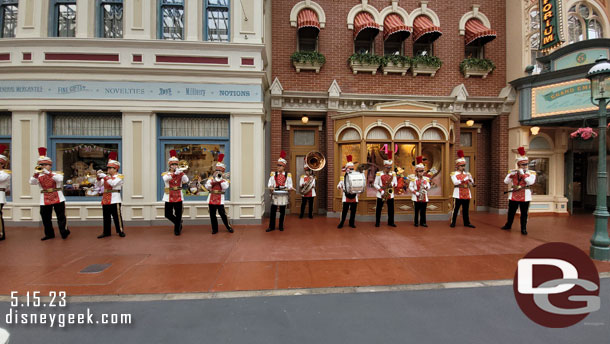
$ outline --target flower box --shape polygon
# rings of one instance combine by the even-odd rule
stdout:
[[[350,61],[350,66],[353,72],[353,74],[357,74],[359,72],[370,72],[374,75],[375,75],[379,67],[379,63],[363,63],[352,61]]]
[[[494,68],[490,68],[470,67],[464,67],[462,71],[465,78],[469,78],[471,76],[481,76],[484,80],[487,76],[493,69]]]
[[[440,68],[440,65],[439,67],[424,65],[415,65],[411,67],[412,74],[413,76],[417,76],[419,74],[426,74],[432,76],[430,77],[434,77],[436,73]]]
[[[292,63],[295,68],[297,73],[298,73],[302,70],[313,70],[317,73],[319,73],[320,69],[323,65],[325,63],[315,62],[317,61],[311,62],[307,62],[293,61]]]
[[[388,62],[386,66],[381,66],[384,75],[386,75],[389,73],[399,73],[403,76],[406,74],[410,67],[409,63],[403,66],[393,64],[392,62]]]

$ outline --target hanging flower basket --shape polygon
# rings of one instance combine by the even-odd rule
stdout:
[[[573,139],[578,139],[584,141],[588,141],[594,139],[598,135],[592,128],[588,127],[583,127],[585,128],[580,128],[577,130],[571,133],[570,136]]]

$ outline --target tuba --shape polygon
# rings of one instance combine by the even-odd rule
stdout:
[[[319,152],[313,151],[306,154],[305,161],[306,165],[313,171],[318,171],[322,170],[325,166],[326,162],[326,160],[323,154]]]

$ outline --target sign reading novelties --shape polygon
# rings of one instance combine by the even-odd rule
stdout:
[[[562,5],[561,0],[539,0],[540,32],[541,41],[540,42],[540,50],[547,51],[562,44],[563,29],[562,20]]]

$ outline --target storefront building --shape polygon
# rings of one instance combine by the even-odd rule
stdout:
[[[184,223],[204,223],[209,217],[206,201],[208,194],[201,182],[209,176],[220,153],[224,154],[231,181],[227,202],[228,215],[234,223],[260,223],[263,212],[264,182],[264,125],[268,111],[265,106],[265,94],[269,86],[267,68],[270,47],[265,43],[265,27],[269,22],[269,2],[254,0],[143,0],[63,1],[18,0],[1,2],[0,78],[0,141],[9,143],[12,174],[11,198],[4,215],[5,219],[25,224],[39,221],[38,205],[40,190],[28,183],[38,157],[37,148],[44,145],[54,162],[53,169],[64,174],[63,191],[66,197],[66,211],[70,225],[98,222],[102,215],[99,192],[94,186],[96,171],[105,168],[109,152],[117,152],[125,182],[123,190],[123,215],[128,224],[147,224],[164,219],[163,186],[160,173],[166,172],[170,149],[176,149],[179,158],[189,165],[188,176],[191,182],[182,186],[185,196]]]
[[[510,148],[525,146],[530,158],[530,168],[537,171],[537,184],[532,188],[533,196],[530,212],[569,214],[580,211],[591,212],[595,206],[598,139],[584,141],[570,136],[579,128],[590,127],[597,130],[597,107],[591,103],[590,81],[585,77],[588,71],[600,56],[609,57],[610,48],[609,3],[602,1],[558,1],[552,1],[556,12],[550,13],[557,21],[557,38],[564,43],[544,50],[544,40],[552,31],[542,31],[537,1],[527,1],[507,3],[507,22],[521,25],[522,32],[521,39],[509,35],[508,46],[508,59],[515,62],[509,66],[507,76],[518,95],[517,103],[510,115]]]
[[[475,2],[463,1],[447,3],[427,1],[306,1],[285,0],[273,2],[273,58],[271,94],[271,162],[276,160],[281,150],[288,152],[289,168],[296,180],[303,172],[303,157],[310,151],[322,152],[327,160],[326,168],[318,172],[316,206],[319,213],[336,216],[341,208],[341,192],[336,188],[348,153],[357,165],[366,165],[367,191],[359,196],[358,213],[361,219],[373,219],[375,212],[374,177],[388,151],[393,152],[394,168],[401,178],[413,174],[415,157],[422,154],[433,182],[428,210],[436,219],[446,219],[452,204],[450,174],[454,169],[457,149],[464,150],[470,171],[477,182],[473,198],[477,211],[502,212],[506,206],[502,181],[508,167],[508,116],[516,97],[513,89],[506,85],[505,4],[492,1]],[[396,212],[403,221],[413,214],[413,207],[408,189],[404,186],[396,189]],[[293,212],[298,212],[301,198],[293,194],[290,207]],[[474,63],[482,61],[483,68],[474,68]]]

